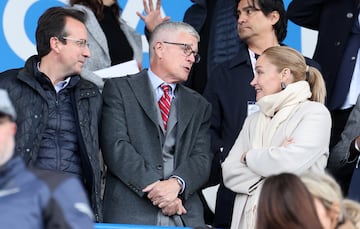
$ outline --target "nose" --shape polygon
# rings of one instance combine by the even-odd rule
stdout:
[[[238,24],[240,24],[244,23],[247,19],[248,17],[245,12],[243,12],[240,10],[237,16],[238,16],[237,20]]]
[[[250,83],[251,86],[255,87],[256,83],[257,83],[256,80],[256,76],[254,76],[254,77]]]
[[[195,55],[196,54],[192,53],[188,56],[187,57],[188,59],[192,64],[195,63]]]
[[[83,56],[85,56],[87,58],[91,56],[90,48],[88,46],[85,46],[84,50],[83,48]]]

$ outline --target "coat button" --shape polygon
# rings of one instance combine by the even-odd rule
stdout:
[[[155,167],[159,170],[160,170],[164,167],[162,165],[158,165]]]
[[[335,46],[340,46],[341,44],[340,40],[339,42],[338,40],[335,44]]]
[[[350,19],[351,18],[353,18],[353,13],[350,12],[346,14],[346,17]]]

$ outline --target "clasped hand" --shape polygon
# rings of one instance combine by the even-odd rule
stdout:
[[[177,178],[172,178],[162,181],[157,181],[149,185],[143,189],[143,192],[148,192],[147,196],[154,206],[156,206],[162,209],[162,213],[165,215],[171,216],[176,214],[180,215],[188,213],[187,212],[182,203],[182,200],[178,196],[179,192],[181,188],[176,179]]]

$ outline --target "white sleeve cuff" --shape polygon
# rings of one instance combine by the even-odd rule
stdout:
[[[180,177],[175,175],[171,175],[173,176],[170,176],[170,178],[176,178],[178,182],[181,186],[181,190],[180,190],[179,194],[182,194],[184,191],[186,186],[185,181]]]

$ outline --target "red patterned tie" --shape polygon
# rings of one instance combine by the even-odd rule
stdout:
[[[163,91],[163,94],[158,103],[159,104],[162,120],[163,120],[164,128],[166,131],[168,119],[170,111],[170,99],[169,92],[171,88],[169,85],[162,84],[161,86],[160,86]]]

